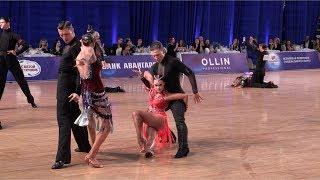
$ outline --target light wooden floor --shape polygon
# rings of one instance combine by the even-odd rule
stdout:
[[[57,127],[55,106],[56,82],[33,82],[29,84],[32,92],[41,108],[33,109],[27,104],[24,96],[16,83],[7,84],[4,96],[0,103],[0,119],[4,125],[4,129],[0,131],[0,179],[146,179],[235,179],[320,179],[320,69],[312,70],[272,72],[267,74],[266,80],[272,80],[279,85],[279,89],[234,89],[227,87],[236,75],[205,75],[197,76],[199,89],[206,101],[197,106],[191,101],[186,117],[189,130],[189,137],[191,152],[187,158],[177,160],[172,158],[177,148],[173,147],[162,151],[152,160],[146,159],[137,152],[137,147],[134,126],[131,120],[131,113],[137,109],[146,109],[146,95],[139,80],[132,78],[110,79],[105,82],[111,85],[121,85],[128,93],[110,94],[110,99],[113,104],[113,110],[115,130],[103,145],[98,157],[106,167],[99,169],[94,169],[89,167],[83,162],[84,154],[72,152],[72,166],[58,170],[49,169],[54,161],[57,145],[58,127]],[[190,92],[189,82],[184,78],[184,88]],[[170,112],[170,126],[175,130],[174,123]],[[72,139],[72,150],[76,144]]]

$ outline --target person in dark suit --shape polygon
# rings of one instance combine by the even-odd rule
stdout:
[[[169,43],[167,47],[167,53],[165,54],[172,56],[172,57],[176,57],[176,53],[177,45],[174,37],[170,37],[172,38],[169,38]]]
[[[253,73],[251,81],[252,81],[250,86],[252,87],[261,88],[278,88],[277,84],[276,86],[272,81],[266,82],[264,82],[265,72],[266,71],[265,67],[266,61],[265,56],[268,55],[267,48],[267,46],[266,45],[262,43],[263,44],[259,44],[258,49],[258,59],[257,63],[256,68]]]
[[[6,82],[8,70],[10,70],[23,92],[27,98],[28,103],[30,103],[33,108],[38,108],[34,101],[34,98],[31,93],[27,82],[24,76],[23,72],[17,59],[17,56],[27,50],[29,46],[27,44],[24,40],[20,38],[20,36],[11,30],[10,25],[10,19],[7,17],[0,17],[0,26],[3,31],[0,35],[0,100],[1,100],[4,90]],[[19,47],[15,51],[16,43]]]
[[[91,148],[88,139],[88,135],[87,128],[78,126],[74,124],[74,122],[80,114],[80,110],[78,105],[75,101],[70,101],[69,96],[76,91],[79,96],[81,92],[80,82],[80,78],[77,70],[75,66],[75,60],[80,52],[81,43],[75,36],[74,29],[70,21],[63,21],[58,24],[58,32],[61,38],[66,44],[65,48],[61,57],[59,71],[57,87],[57,118],[59,129],[59,139],[58,146],[55,163],[52,165],[52,169],[58,169],[62,168],[65,164],[69,164],[71,161],[71,152],[70,148],[71,142],[71,130],[72,130],[76,143],[77,141],[78,148],[74,151],[81,152],[89,152]]]
[[[203,99],[198,92],[196,80],[195,76],[191,69],[181,62],[178,58],[165,54],[163,46],[161,42],[156,41],[151,44],[151,56],[155,59],[156,63],[152,66],[150,72],[152,76],[156,75],[162,78],[165,83],[165,89],[170,93],[182,93],[184,92],[181,86],[180,81],[180,75],[183,73],[188,77],[191,84],[194,95],[194,99],[195,103],[200,103]],[[186,110],[186,104],[181,100],[174,100],[169,102],[168,108],[172,111],[176,124],[178,135],[179,149],[174,158],[182,158],[187,156],[189,152],[188,139],[188,129],[185,120],[184,114]],[[148,79],[147,81],[145,77],[142,77],[141,81],[142,80],[147,87],[151,87],[153,80]]]
[[[250,58],[251,59],[254,66],[256,66],[257,62],[257,47],[258,45],[252,36],[250,36],[248,41],[246,45],[247,49],[247,54],[248,58]]]
[[[252,79],[253,83],[256,83],[263,84],[264,80],[265,72],[265,67],[266,61],[263,59],[266,54],[267,56],[267,46],[264,44],[259,44],[257,52],[258,56],[257,60],[256,69],[254,71]]]

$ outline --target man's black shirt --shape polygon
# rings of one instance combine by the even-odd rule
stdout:
[[[2,52],[6,52],[11,50],[15,50],[16,45],[18,42],[19,47],[16,53],[18,55],[22,53],[29,48],[28,44],[23,40],[21,39],[19,35],[11,31],[11,29],[6,29],[8,30],[3,30],[3,31],[0,36],[0,51]]]
[[[161,62],[161,64],[164,68],[163,76],[162,80],[166,83],[165,88],[168,92],[173,93],[183,93],[183,91],[180,82],[180,76],[182,72],[184,74],[188,77],[191,84],[192,88],[194,94],[199,92],[198,91],[195,76],[192,70],[189,68],[184,64],[177,58],[169,56],[170,55],[165,55],[164,59]],[[151,74],[154,75],[159,75],[158,68],[159,64],[157,61],[151,68]]]
[[[75,67],[76,63],[75,59],[77,57],[81,50],[81,45],[80,41],[76,38],[75,38],[69,43],[64,47],[68,49],[65,49],[61,57],[60,63],[59,72],[72,73],[76,74],[77,72],[77,68]]]
[[[263,60],[264,55],[267,55],[268,54],[267,51],[262,51],[264,52],[257,51],[258,55],[258,60],[256,66],[256,70],[264,70],[265,68],[266,61]]]

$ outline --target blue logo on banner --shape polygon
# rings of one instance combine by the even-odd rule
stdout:
[[[280,69],[281,64],[279,55],[275,53],[270,53],[269,55],[268,64],[268,68],[272,70],[276,70]]]

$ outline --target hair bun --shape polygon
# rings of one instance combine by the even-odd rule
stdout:
[[[93,38],[91,34],[87,33],[83,35],[82,38],[83,45],[88,46],[92,43],[93,43]]]

